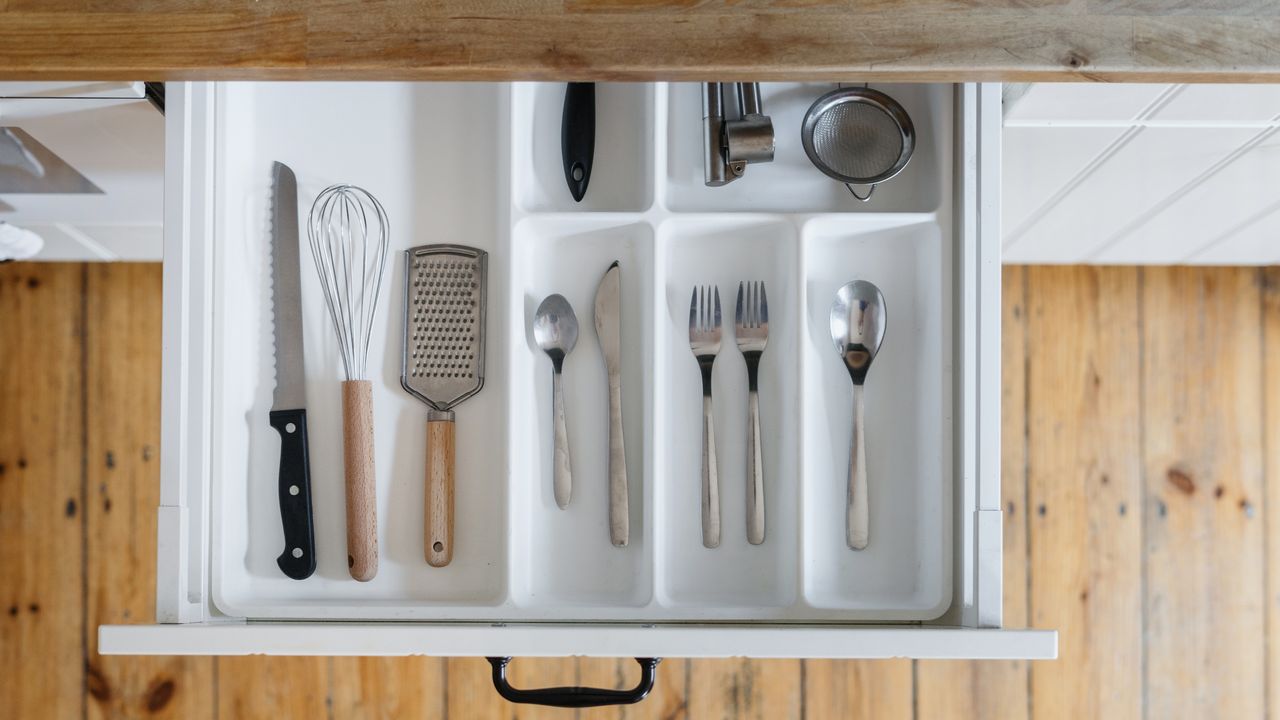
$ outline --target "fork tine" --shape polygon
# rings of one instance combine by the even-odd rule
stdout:
[[[711,328],[718,330],[721,325],[721,304],[717,284],[717,286],[714,286],[714,324]]]
[[[735,310],[735,324],[740,327],[744,325],[744,282],[740,281],[737,294]]]
[[[697,331],[698,307],[698,286],[693,286],[689,315],[689,328],[691,332]]]
[[[762,327],[768,323],[768,308],[765,284],[762,280],[759,289],[758,320]]]
[[[708,322],[708,297],[707,286],[704,285],[700,287],[699,312],[699,332],[705,332]]]
[[[764,282],[760,281],[755,281],[755,292],[751,293],[751,300],[755,301],[751,303],[751,320],[755,325],[756,328],[760,327],[760,288],[764,287]]]
[[[758,314],[757,310],[758,296],[758,282],[754,281],[749,283],[748,294],[749,301],[748,320],[748,326],[754,328],[758,326],[757,318]]]

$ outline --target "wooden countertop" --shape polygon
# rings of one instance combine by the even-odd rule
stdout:
[[[811,79],[924,80],[1280,81],[1280,0],[808,0],[700,2],[696,0],[502,0],[425,2],[421,0],[341,1],[269,0],[0,0],[0,79],[426,79],[487,80],[512,79]]]

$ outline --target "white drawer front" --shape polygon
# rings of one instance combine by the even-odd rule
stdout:
[[[169,88],[163,489],[157,619],[173,625],[103,629],[104,652],[199,652],[515,654],[824,656],[1047,657],[1055,653],[1053,632],[998,631],[1000,624],[998,86],[886,86],[911,112],[921,139],[911,165],[864,206],[808,165],[798,144],[799,119],[822,85],[765,84],[764,100],[778,133],[777,158],[724,189],[702,187],[697,85],[599,85],[595,169],[583,204],[569,198],[558,159],[561,85],[193,84]],[[265,420],[274,384],[266,226],[271,161],[287,162],[298,174],[302,214],[321,187],[349,181],[377,194],[392,218],[391,264],[369,356],[374,382],[380,569],[372,583],[355,583],[346,571],[338,355],[304,239],[302,261],[313,498],[319,569],[305,582],[284,578],[273,562],[283,544],[275,493],[278,439]],[[428,568],[421,551],[426,408],[398,387],[405,247],[434,242],[466,243],[490,251],[486,384],[458,409],[457,550],[449,568]],[[728,330],[714,378],[725,534],[720,549],[704,549],[699,539],[699,379],[685,338],[690,286],[717,282],[728,322],[738,279],[767,280],[772,338],[761,369],[768,531],[764,545],[749,546],[744,535],[745,371]],[[890,331],[867,385],[874,542],[855,553],[843,543],[843,488],[850,422],[848,381],[825,330],[833,289],[853,278],[871,279],[886,292]],[[590,319],[595,284],[615,258],[624,266],[624,419],[627,432],[632,541],[625,549],[610,546],[606,522],[604,374]],[[551,494],[549,364],[532,343],[529,320],[540,298],[559,291],[573,302],[584,331],[565,372],[576,482],[574,503],[560,511]]]

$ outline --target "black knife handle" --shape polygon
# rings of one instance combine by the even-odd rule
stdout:
[[[281,436],[281,448],[278,489],[280,509],[286,547],[277,560],[279,567],[286,576],[296,580],[303,580],[315,573],[316,565],[309,469],[309,453],[305,409],[270,411],[270,424]]]
[[[568,83],[564,100],[562,119],[562,157],[566,181],[575,200],[580,202],[585,195],[591,174],[595,141],[595,83]]]

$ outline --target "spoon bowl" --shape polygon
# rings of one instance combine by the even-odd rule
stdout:
[[[558,373],[564,358],[575,346],[578,338],[579,328],[575,313],[565,297],[559,294],[553,294],[544,299],[536,310],[533,327],[534,339],[539,348],[551,357]]]
[[[885,303],[882,293],[874,284],[860,279],[846,284],[839,289],[830,311],[830,327],[832,339],[850,374],[854,385],[860,386],[865,382],[866,374],[883,340],[886,324]]]

